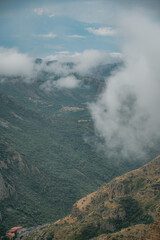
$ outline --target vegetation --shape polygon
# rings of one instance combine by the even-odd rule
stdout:
[[[65,216],[70,212],[74,202],[89,193],[95,190],[104,183],[119,175],[140,165],[138,161],[124,162],[117,167],[117,163],[112,159],[108,159],[104,153],[98,153],[95,148],[94,144],[90,144],[84,140],[87,135],[87,139],[95,139],[93,124],[88,110],[85,104],[96,99],[100,84],[102,88],[103,80],[101,83],[95,79],[84,80],[84,83],[89,86],[70,91],[68,90],[57,90],[52,93],[46,93],[38,88],[47,76],[44,74],[38,81],[32,84],[27,84],[20,82],[7,81],[1,84],[0,105],[0,172],[4,186],[0,189],[2,198],[0,198],[0,222],[4,227],[1,228],[1,235],[7,229],[16,225],[31,226],[53,221]]]
[[[160,208],[160,198],[159,191],[152,187],[159,183],[160,157],[159,156],[151,162],[143,167],[116,178],[109,183],[105,184],[95,192],[77,201],[73,206],[71,214],[55,223],[49,225],[42,230],[38,231],[23,239],[26,240],[32,240],[30,239],[40,240],[42,235],[43,235],[46,240],[48,235],[54,234],[55,239],[75,240],[90,239],[98,240],[129,239],[136,239],[138,240],[150,236],[150,225],[155,221],[153,231],[156,227],[157,240],[159,236],[158,233],[160,228],[157,218]],[[126,191],[124,183],[128,181],[127,189],[132,189],[129,194]],[[143,178],[143,184],[137,188],[137,184],[141,181],[139,180]],[[129,183],[129,179],[133,180]]]
[[[110,218],[109,221],[110,224],[114,224],[117,230],[120,230],[129,226],[142,223],[145,224],[149,224],[153,223],[153,218],[151,215],[147,214],[145,214],[142,207],[139,202],[130,196],[129,197],[121,198],[119,202],[123,209],[125,213],[125,217],[121,218]]]

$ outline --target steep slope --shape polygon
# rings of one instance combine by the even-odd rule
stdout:
[[[1,215],[0,220],[2,225],[8,229],[18,224],[28,226],[42,224],[48,221],[53,221],[62,217],[69,213],[74,202],[78,199],[93,191],[103,183],[124,172],[137,166],[137,163],[131,164],[122,164],[119,169],[105,156],[96,152],[95,148],[84,141],[84,137],[87,134],[93,135],[93,125],[89,118],[86,108],[81,109],[81,105],[74,106],[62,106],[57,112],[52,109],[52,114],[45,114],[41,111],[32,110],[18,104],[11,98],[4,94],[0,94],[0,130],[1,134],[0,139],[1,169],[0,186],[1,192],[0,209]],[[20,160],[23,167],[19,168]],[[10,162],[7,160],[11,154]],[[17,158],[12,157],[17,154]],[[8,194],[13,191],[14,194]]]
[[[123,173],[139,167],[148,161],[148,158],[143,161],[134,160],[117,162],[110,159],[102,152],[98,152],[96,147],[97,141],[94,131],[93,123],[87,105],[88,103],[94,101],[105,85],[103,77],[110,74],[113,65],[108,68],[101,69],[97,76],[99,77],[103,76],[101,80],[91,76],[76,76],[81,79],[82,87],[75,89],[52,89],[52,91],[46,91],[41,87],[52,77],[52,73],[43,72],[35,79],[28,84],[21,77],[17,78],[9,77],[0,83],[1,90],[0,99],[0,142],[2,146],[0,150],[2,165],[0,172],[0,187],[2,194],[4,200],[0,200],[0,223],[7,229],[18,224],[26,226],[36,225],[54,221],[70,213],[73,203],[78,199],[95,190],[104,183]],[[24,172],[17,167],[18,162],[10,164],[5,168],[6,160],[4,154],[8,154],[8,148],[19,155],[24,165]],[[8,179],[12,176],[10,185],[15,190],[13,195],[8,195]],[[156,151],[151,150],[151,156],[155,156]],[[54,78],[60,78],[59,75]]]
[[[70,215],[34,233],[29,237],[23,238],[28,240],[32,239],[36,240],[40,239],[73,240],[95,239],[99,240],[110,239],[138,239],[154,239],[158,240],[160,224],[159,222],[160,198],[160,155],[152,161],[139,169],[135,170],[115,179],[109,183],[105,184],[97,191],[85,197],[78,201],[73,205],[72,212]],[[151,224],[155,221],[155,224]]]
[[[25,192],[28,192],[28,186],[27,182],[37,178],[40,174],[38,168],[32,165],[28,164],[18,152],[5,141],[1,137],[0,142],[0,235],[5,233],[8,225],[13,224],[14,221],[19,222],[24,221],[23,217],[24,219],[26,208],[25,210],[25,206],[21,206],[22,202],[26,200],[25,196]],[[21,191],[22,185],[21,187],[21,182],[23,185],[23,191]],[[28,201],[27,205],[30,206],[30,201]],[[23,213],[20,212],[23,211]]]

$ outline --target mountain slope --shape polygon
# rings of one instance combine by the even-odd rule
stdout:
[[[23,239],[32,239],[39,240],[43,235],[43,239],[52,239],[61,240],[65,239],[72,240],[92,239],[93,238],[99,240],[110,239],[158,239],[159,229],[159,218],[157,218],[160,207],[160,155],[152,161],[139,169],[133,171],[116,178],[109,183],[105,184],[97,191],[81,199],[75,203],[72,209],[72,213],[68,216],[52,224],[48,225],[49,226],[34,233],[29,237]],[[154,225],[148,225],[153,223],[155,221]],[[147,237],[152,236],[151,238]]]
[[[16,103],[14,98],[10,98],[4,94],[0,94],[0,130],[1,134],[0,139],[0,163],[0,187],[1,191],[0,208],[1,218],[0,216],[1,227],[3,224],[2,233],[6,229],[18,225],[28,226],[42,224],[48,221],[53,221],[62,217],[69,213],[74,202],[78,199],[93,191],[103,183],[124,172],[137,166],[137,163],[131,164],[123,164],[120,168],[116,168],[113,164],[104,154],[96,152],[95,148],[84,141],[84,137],[88,134],[93,135],[93,125],[88,116],[87,109],[82,110],[80,104],[75,107],[67,106],[61,106],[60,111],[52,110],[53,114],[47,114],[41,111],[35,111]]]
[[[148,161],[148,159],[138,160],[132,159],[125,161],[109,159],[105,153],[97,151],[97,141],[103,142],[95,134],[93,124],[87,104],[94,101],[103,89],[104,81],[91,77],[81,77],[82,84],[80,88],[74,89],[52,89],[52,91],[43,91],[42,86],[53,76],[44,73],[31,83],[26,83],[19,76],[19,79],[10,77],[0,84],[1,89],[0,100],[0,145],[1,143],[0,154],[2,153],[0,175],[0,186],[3,198],[0,201],[0,222],[3,227],[7,229],[19,224],[28,227],[34,224],[36,225],[54,221],[67,215],[71,210],[73,203],[90,192],[94,191],[104,183],[123,173],[136,168]],[[11,159],[11,165],[7,162],[8,148],[13,152],[17,153],[23,163],[24,167],[23,171],[18,168],[18,160]],[[12,186],[14,194],[7,194]],[[155,152],[150,150],[151,156],[155,156]],[[3,167],[7,163],[7,168]],[[10,187],[8,188],[8,181]]]

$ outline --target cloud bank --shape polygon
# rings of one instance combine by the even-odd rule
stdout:
[[[106,151],[109,156],[117,159],[122,158],[128,159],[132,156],[137,157],[144,157],[148,148],[154,147],[156,142],[160,139],[160,111],[159,107],[160,97],[160,70],[159,66],[160,58],[160,25],[149,17],[143,14],[133,14],[129,13],[125,18],[121,19],[120,27],[123,40],[122,50],[125,61],[125,68],[111,77],[107,83],[104,91],[100,96],[97,102],[90,105],[91,114],[94,120],[96,131],[105,141]]]
[[[104,51],[100,51],[91,49],[92,50],[86,50],[80,53],[76,53],[68,55],[64,54],[56,55],[45,58],[45,60],[55,60],[58,62],[55,62],[47,67],[47,71],[51,71],[63,76],[74,72],[79,74],[83,76],[84,75],[88,74],[95,68],[100,65],[110,64],[117,63],[121,61],[122,61],[122,55],[118,53],[109,53]],[[66,64],[69,63],[71,64]]]
[[[16,79],[20,81],[24,81],[30,83],[37,81],[37,78],[43,76],[44,72],[47,72],[45,81],[42,85],[41,88],[47,91],[51,91],[54,89],[66,88],[71,89],[76,88],[81,86],[80,79],[76,79],[77,74],[81,76],[87,76],[91,74],[98,66],[110,64],[117,63],[121,61],[121,55],[114,53],[110,54],[106,52],[102,52],[97,50],[87,50],[83,52],[79,53],[70,54],[69,52],[61,52],[57,55],[49,56],[43,59],[38,59],[36,61],[31,58],[26,54],[19,53],[19,51],[15,48],[8,49],[1,47],[0,50],[0,76],[6,77],[21,77]],[[9,78],[10,81],[15,81],[15,78]],[[5,78],[1,78],[1,82],[5,82]]]
[[[46,56],[45,61],[49,61],[49,64],[44,64],[42,67],[43,70],[50,73],[51,75],[53,72],[53,77],[44,83],[41,87],[43,89],[47,91],[51,91],[55,89],[66,88],[71,89],[76,88],[81,86],[81,81],[74,76],[78,74],[81,76],[87,76],[91,74],[94,69],[99,66],[104,65],[122,62],[122,58],[121,54],[115,53],[113,53],[109,54],[109,53],[96,50],[86,50],[85,52],[72,54],[70,55],[62,52],[61,54],[47,57]],[[57,76],[59,76],[59,78],[57,81]],[[55,74],[55,79],[54,77]]]

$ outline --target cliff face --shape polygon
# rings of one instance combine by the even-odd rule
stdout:
[[[27,237],[26,239],[41,239],[42,235],[44,239],[52,239],[61,240],[59,239],[77,240],[98,239],[96,240],[109,239],[150,239],[159,240],[159,230],[160,228],[159,223],[160,193],[160,155],[152,161],[141,168],[128,173],[120,177],[118,177],[109,183],[105,184],[97,191],[81,199],[74,204],[71,214],[65,218],[60,220],[37,232],[33,233],[31,237]]]

